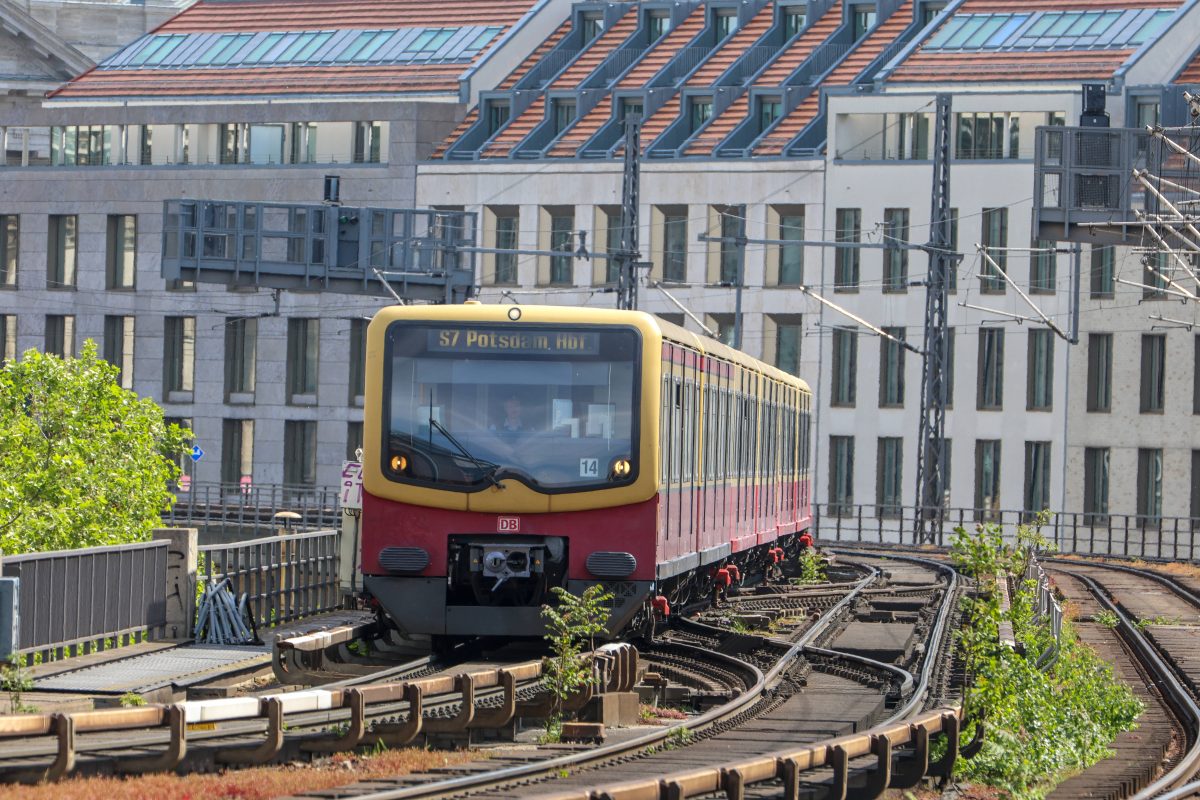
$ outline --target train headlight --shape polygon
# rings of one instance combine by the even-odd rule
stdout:
[[[393,472],[398,473],[404,473],[408,467],[408,460],[406,456],[402,454],[396,454],[391,457],[390,462],[390,467]]]
[[[614,479],[623,479],[629,477],[632,472],[632,464],[630,460],[626,458],[619,458],[613,464],[611,472]]]

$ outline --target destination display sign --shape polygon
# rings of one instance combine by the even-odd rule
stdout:
[[[465,354],[519,353],[526,355],[598,355],[600,350],[600,334],[596,332],[540,330],[500,330],[449,328],[429,330],[427,348],[429,352]]]

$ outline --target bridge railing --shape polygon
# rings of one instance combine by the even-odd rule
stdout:
[[[1108,555],[1163,560],[1200,560],[1197,534],[1200,530],[1200,518],[1070,512],[1054,512],[1043,532],[1044,536],[1055,544],[1059,552],[1086,555]],[[814,507],[814,527],[818,536],[825,540],[876,543],[920,543],[916,534],[918,518],[924,511],[914,506],[882,506],[870,504],[828,504]],[[959,526],[971,531],[978,523],[991,522],[1000,524],[1006,535],[1012,536],[1017,524],[1030,521],[1035,514],[1024,510],[1006,509],[945,508],[943,512],[943,524],[926,542],[940,546],[948,545],[953,531]]]
[[[337,608],[340,601],[338,561],[339,557],[339,530],[322,531],[260,538],[227,544],[208,545],[199,547],[197,575],[199,581],[216,583],[228,577],[231,591],[237,599],[246,594],[248,608],[258,627],[266,627]]]
[[[167,623],[168,541],[153,541],[135,544],[37,553],[3,557],[2,571],[5,578],[18,578],[17,595],[18,631],[15,652],[23,654],[41,653],[44,659],[61,658],[73,649],[102,649],[123,643],[127,638],[160,634]]]
[[[337,488],[329,487],[314,488],[272,484],[245,485],[231,484],[191,484],[188,488],[176,490],[176,503],[163,517],[165,523],[172,525],[201,525],[212,528],[243,530],[247,528],[278,525],[275,515],[281,512],[294,512],[300,518],[288,521],[286,527],[294,531],[324,530],[340,525],[339,494]]]

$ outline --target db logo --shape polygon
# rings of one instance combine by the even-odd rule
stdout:
[[[502,516],[497,518],[497,530],[501,533],[517,533],[520,529],[520,521],[519,517],[506,517]]]

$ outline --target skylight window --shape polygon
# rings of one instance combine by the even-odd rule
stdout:
[[[1044,50],[1123,49],[1140,46],[1159,32],[1176,13],[1174,9],[1150,9],[1063,11],[956,15],[946,22],[924,45],[926,51],[953,50]]]
[[[467,26],[460,28],[423,28],[245,33],[229,34],[196,33],[184,34],[148,34],[102,63],[99,69],[112,70],[152,67],[164,69],[207,67],[329,65],[378,64],[449,63],[470,61],[504,30],[499,26]]]

